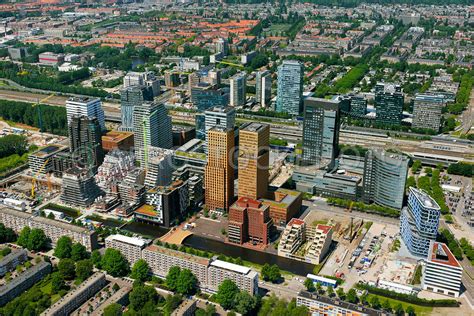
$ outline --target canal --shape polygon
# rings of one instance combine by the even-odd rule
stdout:
[[[235,258],[240,258],[243,260],[262,265],[266,263],[271,265],[276,264],[283,270],[290,272],[297,275],[305,276],[309,273],[313,272],[314,265],[312,264],[293,260],[273,254],[227,244],[223,242],[196,235],[191,235],[184,240],[183,245],[197,249],[207,251]],[[125,225],[122,229],[134,233],[141,235],[147,238],[158,238],[167,233],[170,229],[148,223],[134,221]]]
[[[266,263],[271,265],[274,264],[278,265],[281,269],[298,275],[305,276],[309,273],[313,272],[314,265],[307,263],[293,260],[276,255],[268,253],[232,245],[219,241],[195,235],[191,235],[184,240],[183,244],[193,248],[221,254],[235,258],[239,257],[244,260],[247,261],[262,265]]]

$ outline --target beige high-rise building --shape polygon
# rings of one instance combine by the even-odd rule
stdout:
[[[244,197],[255,199],[263,198],[267,195],[269,176],[269,149],[270,127],[266,124],[252,122],[243,125],[239,131],[239,145],[238,168],[239,172],[238,193],[239,198]]]
[[[220,127],[214,127],[209,130],[207,135],[208,145],[208,159],[205,171],[205,201],[210,210],[227,211],[234,198],[234,171],[233,162],[234,140],[234,130]]]

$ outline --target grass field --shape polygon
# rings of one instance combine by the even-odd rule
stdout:
[[[375,296],[377,296],[381,304],[382,302],[382,305],[384,301],[387,300],[390,302],[392,308],[394,308],[400,303],[403,307],[405,311],[408,306],[409,306],[413,307],[417,316],[426,316],[430,315],[433,310],[433,307],[429,307],[416,305],[388,298],[378,295],[373,294],[369,294],[368,297],[369,303],[371,299],[371,298]]]
[[[291,26],[291,24],[272,24],[269,28],[264,31],[264,34],[267,35],[276,35],[280,33],[280,32],[284,33],[281,35],[285,36],[285,34],[284,34]]]

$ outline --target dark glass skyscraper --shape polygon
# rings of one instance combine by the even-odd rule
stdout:
[[[73,116],[69,125],[69,129],[70,149],[74,160],[78,166],[88,168],[95,171],[99,165],[103,163],[104,156],[101,139],[101,127],[99,122],[95,117],[79,116]]]
[[[386,124],[399,125],[401,122],[404,103],[404,96],[399,85],[391,84],[377,83],[375,87],[375,96],[376,118],[376,122],[380,124]]]
[[[122,124],[120,129],[124,131],[133,131],[133,111],[135,106],[140,105],[144,101],[153,101],[153,89],[150,87],[143,86],[137,85],[139,86],[130,86],[121,90],[121,116]]]

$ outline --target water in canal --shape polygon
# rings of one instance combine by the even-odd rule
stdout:
[[[216,240],[210,239],[195,235],[191,235],[184,240],[183,244],[194,248],[221,254],[235,258],[239,257],[244,260],[262,265],[266,263],[271,265],[274,264],[278,265],[280,269],[285,270],[298,275],[305,276],[313,271],[314,265],[307,263],[293,260],[268,253],[231,245]]]
[[[170,230],[165,228],[158,225],[153,225],[153,224],[135,221],[134,221],[125,225],[122,229],[127,231],[141,235],[148,238],[158,238],[166,234],[166,233]]]

